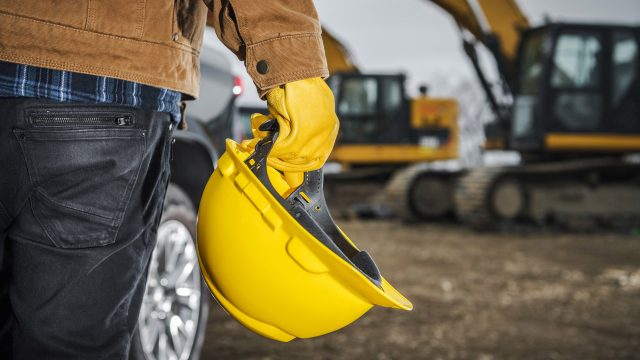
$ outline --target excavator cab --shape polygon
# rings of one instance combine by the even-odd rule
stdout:
[[[410,124],[406,121],[399,121],[399,119],[407,118],[408,107],[405,101],[404,80],[404,75],[374,75],[355,73],[343,73],[333,75],[327,80],[336,98],[336,111],[341,121],[340,143],[353,144],[409,143],[410,139]]]
[[[405,92],[405,76],[401,74],[365,74],[353,72],[333,74],[327,81],[335,96],[336,102],[336,112],[341,121],[339,140],[331,156],[332,160],[350,164],[403,164],[419,161],[429,161],[455,158],[458,154],[457,127],[458,105],[454,99],[436,99],[427,97],[425,93],[414,99],[408,98]]]
[[[640,70],[639,51],[640,28],[608,25],[577,25],[557,23],[530,30],[524,33],[519,49],[514,88],[514,101],[509,132],[511,147],[524,153],[605,153],[627,152],[640,149],[640,91],[639,74]]]

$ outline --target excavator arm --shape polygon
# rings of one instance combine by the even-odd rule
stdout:
[[[510,65],[515,60],[521,32],[529,28],[528,21],[518,6],[515,0],[427,0],[437,5],[453,17],[459,27],[468,31],[477,40],[493,51],[493,38],[497,39],[499,45],[496,52]]]
[[[511,92],[510,87],[513,82],[514,67],[522,31],[529,29],[528,20],[521,11],[515,0],[428,0],[441,8],[453,17],[461,30],[464,49],[471,62],[498,122],[498,132],[505,134],[509,133],[510,104],[508,99]],[[481,43],[491,52],[496,62],[497,69],[502,80],[501,86],[497,87],[493,86],[486,77],[478,58],[475,47],[475,43]]]
[[[515,58],[520,38],[520,32],[529,28],[529,24],[527,19],[520,10],[515,0],[427,0],[438,6],[451,15],[461,29],[465,30],[472,35],[475,40],[483,44],[493,52],[497,59],[502,59],[510,69]],[[323,27],[322,36],[330,73],[341,72],[358,72],[358,69],[351,57],[350,53],[339,40]]]
[[[322,37],[328,66],[330,74],[333,74],[339,72],[359,72],[358,68],[355,64],[349,52],[344,45],[325,28],[323,26],[322,31]]]

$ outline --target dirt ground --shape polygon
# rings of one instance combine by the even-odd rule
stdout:
[[[413,302],[415,309],[409,312],[376,307],[345,329],[319,338],[293,341],[285,344],[265,339],[246,330],[216,305],[212,304],[203,359],[525,359],[640,359],[640,234],[574,234],[539,231],[524,234],[476,233],[462,226],[429,224],[409,225],[391,221],[342,221],[341,226],[359,246],[372,254],[384,276]]]

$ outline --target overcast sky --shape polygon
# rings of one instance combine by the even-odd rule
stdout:
[[[315,3],[323,25],[345,44],[361,69],[366,72],[405,72],[409,77],[410,92],[420,83],[442,82],[442,78],[454,82],[467,78],[474,79],[472,69],[461,49],[461,43],[458,31],[452,18],[438,7],[427,0],[316,0]],[[640,25],[640,0],[518,0],[518,4],[533,26],[541,24],[546,15],[554,21],[599,22],[613,22]],[[250,81],[248,90],[242,102],[252,102],[257,98],[252,90]]]

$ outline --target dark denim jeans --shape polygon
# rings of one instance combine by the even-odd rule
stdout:
[[[63,103],[24,99],[0,99],[0,359],[126,359],[145,288],[147,267],[154,245],[168,179],[171,138],[170,115],[122,106]]]

